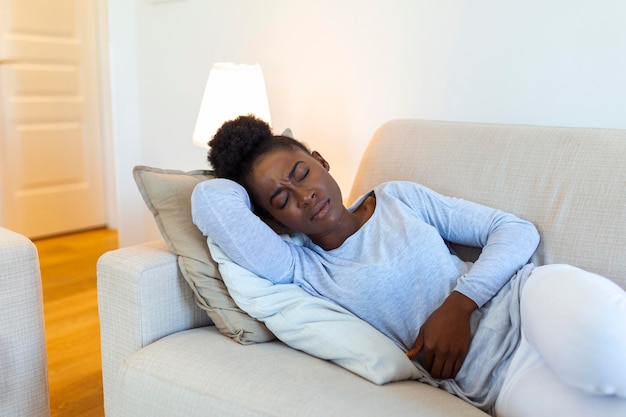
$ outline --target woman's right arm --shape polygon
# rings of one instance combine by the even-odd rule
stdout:
[[[206,181],[197,185],[192,195],[192,213],[193,221],[205,236],[210,236],[217,244],[234,262],[256,274],[275,283],[283,283],[292,282],[293,266],[293,257],[292,248],[287,243],[256,215],[251,210],[252,205],[248,194],[242,186],[233,181],[219,178]]]

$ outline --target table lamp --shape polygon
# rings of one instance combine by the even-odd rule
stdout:
[[[271,121],[269,108],[262,70],[259,64],[252,65],[225,63],[217,63],[212,66],[205,89],[193,134],[193,143],[208,149],[208,143],[219,128],[225,122],[236,118],[241,115],[252,114],[271,125]]]

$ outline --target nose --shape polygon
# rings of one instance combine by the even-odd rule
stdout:
[[[303,187],[298,189],[297,194],[298,201],[298,205],[300,208],[304,208],[312,204],[316,197],[316,192],[312,189]]]

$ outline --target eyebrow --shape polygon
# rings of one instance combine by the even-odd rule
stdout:
[[[289,173],[287,178],[290,180],[292,179],[299,164],[303,163],[305,161],[297,161],[292,168]],[[271,204],[273,199],[279,195],[282,190],[283,189],[279,187],[278,189],[273,192],[269,199],[270,204]]]

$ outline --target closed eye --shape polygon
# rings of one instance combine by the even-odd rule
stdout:
[[[287,205],[289,201],[289,194],[288,192],[284,192],[285,196],[285,198],[278,208],[279,209],[284,209]],[[301,182],[305,180],[309,174],[309,170],[307,167],[307,169],[303,171],[303,172],[297,182]]]
[[[309,168],[305,166],[303,161],[297,161],[294,165],[290,172],[289,171],[288,178],[292,181],[301,182],[305,180],[308,176],[310,172]],[[284,209],[287,205],[289,201],[289,193],[284,189],[278,188],[270,197],[270,205],[274,200],[274,199],[285,194],[284,200],[277,207],[277,209]]]
[[[286,207],[289,200],[289,196],[287,193],[284,201],[278,208],[279,209],[284,209]]]

